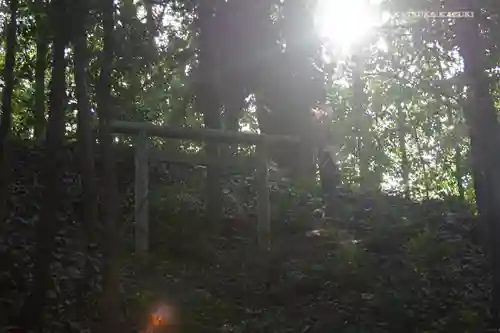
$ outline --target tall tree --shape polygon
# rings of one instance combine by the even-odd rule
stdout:
[[[500,239],[500,172],[500,126],[495,106],[490,90],[490,84],[486,72],[486,59],[484,42],[480,33],[481,8],[479,3],[467,0],[458,1],[460,9],[466,8],[474,10],[474,18],[456,21],[456,40],[460,49],[460,53],[464,60],[464,74],[469,87],[467,104],[463,111],[470,132],[472,156],[475,160],[473,164],[476,181],[480,184],[479,191],[476,195],[482,199],[477,203],[483,223],[487,226],[489,238],[489,250],[491,258],[493,277],[491,313],[495,329],[500,328],[500,247],[498,243]]]
[[[65,51],[68,39],[67,32],[67,0],[55,0],[51,3],[50,14],[53,37],[53,62],[50,88],[48,125],[46,138],[45,165],[43,180],[44,194],[40,217],[36,224],[36,251],[35,255],[34,284],[32,292],[25,303],[22,310],[22,325],[27,330],[43,331],[44,323],[44,316],[47,299],[47,292],[50,288],[51,280],[51,272],[50,267],[53,260],[53,254],[55,247],[55,236],[58,228],[64,193],[63,175],[64,159],[65,116],[66,84],[65,66],[66,68]]]
[[[398,126],[399,134],[398,132],[399,142],[399,148],[401,155],[401,166],[402,178],[404,193],[406,198],[410,199],[411,196],[409,180],[410,169],[410,165],[408,157],[407,148],[406,138],[407,134],[407,121],[405,111],[403,108],[402,103],[398,103],[397,107],[398,117]]]
[[[201,1],[198,7],[199,50],[196,104],[199,111],[203,113],[204,124],[206,128],[215,129],[221,129],[220,102],[218,92],[216,88],[216,75],[218,68],[216,68],[216,59],[217,45],[216,41],[217,35],[215,20],[215,15],[216,1],[211,0]],[[208,218],[215,222],[219,222],[221,215],[221,201],[220,172],[217,167],[209,166],[207,173],[207,212]],[[219,148],[217,144],[208,143],[206,146],[206,154],[215,160],[219,155]]]
[[[35,94],[34,117],[34,137],[38,140],[43,140],[45,133],[46,121],[45,117],[46,113],[46,104],[45,84],[47,63],[48,41],[47,20],[46,5],[44,0],[35,0],[34,4],[36,28],[36,53],[35,76]]]
[[[103,48],[101,58],[101,66],[96,95],[97,109],[99,120],[99,140],[101,151],[103,169],[102,174],[102,192],[103,196],[102,215],[104,230],[101,241],[104,258],[103,279],[103,287],[100,308],[101,321],[99,331],[103,333],[120,331],[117,326],[119,314],[120,294],[119,286],[118,235],[119,231],[117,226],[119,213],[116,172],[113,148],[111,125],[113,118],[112,89],[112,74],[114,58],[114,0],[104,0],[100,2],[102,15],[103,37]]]
[[[87,65],[89,61],[87,43],[85,23],[88,16],[89,10],[87,2],[83,0],[74,0],[73,11],[78,14],[74,15],[73,22],[74,26],[73,33],[74,65],[75,87],[75,93],[77,101],[78,111],[77,117],[78,123],[77,131],[79,146],[79,163],[81,168],[83,193],[83,207],[82,212],[84,225],[88,230],[89,233],[94,229],[97,218],[97,194],[95,182],[94,160],[93,147],[94,143],[92,131],[92,114],[87,86]]]
[[[75,92],[77,103],[78,112],[77,117],[78,157],[82,182],[82,203],[80,212],[81,220],[86,238],[85,245],[87,248],[87,256],[92,254],[92,246],[97,242],[96,231],[98,216],[98,196],[95,178],[94,155],[94,151],[93,147],[95,142],[92,131],[92,117],[88,91],[87,86],[87,65],[89,62],[86,31],[86,23],[89,11],[89,7],[86,0],[74,0],[72,8],[73,22],[73,37]],[[85,269],[84,278],[81,284],[80,292],[84,296],[86,289],[84,286],[88,285],[88,281],[93,275],[92,266],[88,257],[85,263]]]
[[[359,163],[359,182],[361,190],[365,191],[373,189],[372,186],[372,176],[370,170],[370,165],[372,152],[370,150],[371,144],[370,131],[366,111],[368,99],[365,92],[365,83],[362,76],[364,71],[365,61],[363,55],[356,55],[353,60],[354,65],[352,70],[353,92],[353,111],[356,122],[358,155]]]
[[[5,84],[2,94],[2,115],[0,125],[0,142],[3,147],[10,132],[12,121],[12,99],[14,87],[15,50],[17,42],[17,35],[16,31],[17,27],[17,22],[18,0],[11,0],[9,8],[10,14],[10,20],[7,28],[6,51],[6,58],[3,73]]]
[[[296,158],[297,152],[292,150],[291,159],[294,163],[293,168],[296,177],[310,182],[315,179],[315,168],[313,148],[314,142],[312,135],[313,122],[312,109],[324,100],[324,84],[325,80],[324,73],[317,68],[322,68],[321,45],[316,35],[314,24],[314,15],[307,1],[297,0],[283,1],[283,37],[286,45],[282,60],[285,66],[285,82],[274,82],[285,87],[285,97],[288,101],[287,105],[282,109],[281,122],[286,117],[291,119],[290,128],[292,134],[298,136],[303,141],[299,150],[300,157]]]
[[[157,50],[155,41],[155,37],[157,37],[158,31],[156,21],[154,15],[154,9],[153,11],[154,2],[150,0],[144,0],[142,1],[146,11],[146,25],[148,33],[148,40],[151,51],[156,53],[155,51]]]
[[[411,128],[411,133],[413,137],[418,156],[422,169],[423,177],[423,181],[425,197],[427,200],[430,199],[430,182],[428,169],[428,163],[424,157],[424,150],[422,146],[420,137],[416,127],[415,126]]]
[[[223,2],[219,2],[217,10],[216,19],[217,29],[224,33],[224,38],[220,39],[218,49],[218,65],[220,73],[218,85],[219,85],[220,96],[223,107],[222,121],[225,130],[236,131],[240,130],[240,120],[244,113],[244,108],[246,103],[245,99],[249,93],[248,71],[252,66],[249,57],[252,54],[247,50],[248,40],[245,35],[246,26],[240,23],[247,19],[248,12],[246,9],[254,4],[242,0]],[[223,154],[228,155],[234,155],[237,151],[237,145],[233,145],[223,150]],[[234,27],[231,29],[224,29],[228,26]]]
[[[10,20],[7,29],[5,65],[3,71],[3,77],[5,84],[2,94],[2,113],[0,121],[0,223],[3,223],[7,216],[6,207],[7,189],[10,176],[9,146],[8,141],[11,130],[12,122],[12,102],[15,80],[14,71],[15,65],[17,37],[16,29],[17,29],[18,0],[11,0],[9,8],[10,14]]]

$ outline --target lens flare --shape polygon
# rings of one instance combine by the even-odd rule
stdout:
[[[147,328],[144,330],[140,331],[140,333],[153,333],[157,332],[157,330],[175,325],[175,315],[173,307],[165,304],[159,304],[155,309],[150,316],[148,321]]]

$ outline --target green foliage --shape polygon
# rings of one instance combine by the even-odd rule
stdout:
[[[362,187],[360,183],[365,181],[378,188],[403,193],[401,169],[401,152],[398,144],[396,104],[402,103],[408,114],[408,127],[415,130],[406,139],[410,175],[409,186],[413,199],[440,198],[458,194],[457,179],[461,179],[467,200],[472,201],[472,183],[464,179],[471,176],[466,157],[469,149],[466,129],[461,115],[463,89],[459,81],[443,80],[442,74],[458,64],[459,59],[447,34],[433,34],[438,26],[429,23],[421,34],[412,26],[397,32],[390,29],[375,33],[376,37],[360,48],[356,56],[364,60],[359,77],[365,88],[354,93],[354,68],[349,58],[330,55],[335,63],[327,63],[318,56],[321,48],[314,33],[309,14],[297,14],[304,4],[267,2],[254,5],[236,2],[226,5],[221,3],[221,22],[235,26],[227,37],[214,41],[221,63],[219,89],[234,95],[251,96],[239,117],[240,127],[256,131],[286,133],[299,131],[300,114],[323,100],[316,97],[326,92],[327,101],[335,112],[329,125],[332,134],[328,146],[334,147],[337,161],[342,172],[344,184],[354,189]],[[117,2],[117,19],[113,90],[117,117],[121,119],[165,123],[175,126],[202,127],[202,110],[195,110],[193,103],[198,79],[196,72],[199,49],[197,38],[196,5],[193,1],[154,2],[153,9],[156,25],[155,39],[151,39],[143,3],[126,0]],[[21,6],[16,73],[18,80],[14,94],[14,133],[23,138],[32,138],[36,52],[36,26],[33,3]],[[99,71],[102,32],[96,2],[89,2],[91,12],[97,14],[87,21],[89,56],[89,93],[92,105]],[[257,121],[255,114],[255,94],[270,108],[278,126]],[[405,8],[425,8],[424,4],[401,1],[385,1],[383,7],[392,12],[401,12]],[[270,55],[264,60],[260,54],[271,54],[278,40],[290,44],[285,54]],[[334,70],[337,64],[337,70],[311,80],[312,66]],[[72,74],[68,69],[68,103],[72,105],[75,94]],[[68,133],[71,137],[76,129],[73,110],[68,106]],[[225,66],[242,67],[233,75],[227,75]],[[238,25],[252,15],[251,22],[260,22],[243,28]],[[361,175],[364,164],[368,166],[370,176],[365,180]],[[386,41],[387,51],[377,46],[378,37]],[[328,84],[322,88],[315,85],[325,78]],[[68,63],[71,69],[73,54],[68,51]],[[363,99],[362,110],[357,110],[356,102]],[[300,46],[296,38],[310,41]],[[267,15],[274,12],[274,25]],[[498,22],[490,19],[489,23],[493,28]],[[455,160],[457,150],[462,158]],[[47,40],[51,38],[51,32],[47,30]],[[128,137],[119,139],[128,143]],[[487,31],[494,35],[494,28]],[[4,55],[0,53],[0,64]],[[492,53],[491,62],[496,59]]]

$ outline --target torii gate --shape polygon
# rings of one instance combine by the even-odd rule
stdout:
[[[260,247],[267,250],[271,248],[270,199],[268,183],[268,166],[270,161],[268,151],[269,146],[275,144],[291,144],[298,145],[301,141],[295,137],[224,131],[209,129],[199,129],[177,128],[166,126],[161,126],[143,122],[114,121],[111,125],[113,133],[132,135],[136,137],[135,154],[135,200],[134,204],[135,214],[135,250],[137,255],[146,255],[149,248],[149,202],[148,198],[149,186],[149,161],[181,163],[195,165],[208,165],[220,167],[250,167],[257,170],[256,182],[257,196],[257,217],[258,243]],[[250,157],[229,157],[222,159],[212,159],[208,156],[195,156],[187,154],[167,152],[159,150],[149,149],[149,140],[151,136],[207,142],[208,141],[220,143],[256,145],[257,155]]]

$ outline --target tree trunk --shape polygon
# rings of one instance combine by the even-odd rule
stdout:
[[[33,290],[24,305],[22,311],[22,325],[26,331],[33,330],[41,332],[44,327],[44,315],[47,299],[47,293],[51,288],[51,271],[50,267],[53,260],[53,253],[55,249],[55,238],[59,225],[58,221],[64,199],[64,185],[62,179],[63,175],[65,123],[64,104],[66,99],[65,55],[67,23],[66,16],[66,0],[54,0],[51,4],[51,20],[54,24],[53,29],[53,58],[52,77],[50,87],[48,128],[46,138],[45,167],[43,180],[44,190],[43,201],[39,220],[36,225],[36,246]]]
[[[464,73],[470,89],[468,93],[468,102],[464,110],[464,115],[470,131],[471,145],[474,161],[474,174],[480,181],[481,193],[476,193],[476,197],[481,196],[482,202],[476,202],[482,206],[481,217],[485,226],[487,226],[489,238],[489,251],[491,259],[493,278],[491,311],[492,317],[492,323],[495,329],[500,328],[500,246],[498,246],[500,235],[500,175],[498,171],[500,167],[500,128],[494,103],[490,91],[490,86],[485,71],[486,65],[485,48],[482,44],[478,21],[481,17],[479,6],[475,1],[462,1],[462,8],[474,9],[474,19],[457,20],[456,29],[457,43],[460,49],[460,53],[464,60]]]
[[[453,162],[455,169],[454,175],[457,187],[458,195],[461,201],[465,201],[465,188],[463,182],[463,176],[464,174],[462,166],[462,162],[463,160],[459,141],[461,138],[457,136],[456,126],[455,121],[453,114],[451,104],[446,106],[447,111],[448,123],[449,126],[454,128],[452,139],[454,143],[453,152],[454,150]]]
[[[99,140],[101,151],[103,169],[102,174],[102,216],[104,227],[101,243],[104,257],[102,296],[100,305],[101,321],[99,329],[101,333],[120,332],[118,325],[120,297],[119,280],[119,267],[118,248],[119,229],[117,225],[118,209],[118,200],[117,185],[111,126],[111,122],[113,118],[112,107],[112,73],[114,54],[114,0],[101,0],[102,20],[104,34],[103,39],[103,49],[101,59],[101,69],[96,97],[97,101],[97,110],[99,118]]]
[[[455,177],[457,184],[457,188],[459,197],[461,201],[465,201],[465,190],[462,177],[463,177],[462,164],[462,158],[460,150],[460,147],[457,145],[455,148],[454,160],[455,168]]]
[[[426,200],[430,200],[430,185],[428,169],[428,164],[425,160],[423,154],[423,150],[420,144],[420,142],[418,134],[416,127],[413,127],[412,130],[413,138],[414,138],[420,163],[423,169],[424,185],[425,196]]]
[[[88,295],[89,290],[87,287],[95,275],[92,265],[88,257],[94,254],[93,247],[97,242],[96,230],[98,225],[98,195],[95,178],[94,151],[93,147],[95,142],[92,130],[92,117],[87,87],[87,74],[88,54],[85,24],[88,14],[89,9],[86,4],[86,0],[74,0],[72,8],[74,14],[73,18],[74,25],[73,36],[74,62],[75,92],[78,110],[77,119],[78,157],[82,183],[82,202],[79,213],[85,236],[86,258],[84,266],[84,272],[80,286],[79,295],[83,301]]]
[[[219,90],[221,95],[220,97],[224,108],[223,115],[224,129],[231,131],[240,131],[239,121],[243,114],[244,108],[246,103],[244,99],[248,96],[249,60],[248,62],[249,55],[247,52],[248,42],[245,35],[246,30],[243,28],[241,23],[243,19],[247,18],[249,6],[254,6],[254,4],[243,1],[230,1],[228,2],[219,2],[217,9],[217,14],[215,22],[216,26],[215,29],[221,31],[228,27],[233,27],[225,34],[225,38],[218,42],[218,68],[220,75]],[[234,153],[236,149],[235,144],[227,153]]]
[[[371,149],[370,127],[368,123],[368,117],[365,111],[367,97],[364,91],[365,84],[362,78],[363,68],[363,61],[360,57],[356,57],[352,74],[353,86],[353,109],[354,115],[357,121],[358,141],[359,177],[360,181],[359,182],[361,190],[366,191],[373,190],[374,186],[370,169],[371,154],[370,147]]]
[[[4,145],[10,132],[12,120],[12,99],[14,87],[15,50],[17,42],[17,35],[16,31],[17,27],[17,20],[18,0],[10,0],[10,8],[11,17],[7,29],[6,52],[5,66],[4,67],[3,73],[5,85],[2,95],[2,116],[0,124],[0,144]]]
[[[94,232],[97,220],[97,193],[95,181],[94,158],[93,148],[94,142],[94,138],[92,132],[92,116],[87,85],[87,65],[89,60],[88,55],[87,42],[85,24],[89,9],[86,5],[85,0],[73,0],[75,3],[74,9],[80,14],[74,16],[75,23],[75,27],[73,39],[74,56],[75,93],[77,101],[78,111],[77,119],[78,123],[77,132],[79,147],[79,160],[82,176],[83,205],[82,210],[83,221],[89,240],[94,241],[96,237],[89,237]]]
[[[321,44],[314,33],[314,18],[305,1],[285,1],[283,5],[282,36],[286,44],[284,52],[280,55],[276,55],[276,64],[281,68],[278,72],[283,78],[275,78],[275,83],[283,94],[276,102],[280,105],[278,117],[279,121],[278,126],[284,126],[288,121],[289,127],[287,133],[298,137],[302,140],[298,148],[287,149],[288,159],[292,166],[292,178],[297,184],[309,186],[316,184],[316,168],[314,140],[312,109],[324,100],[324,86],[325,80],[324,73],[312,63],[321,63]]]
[[[157,35],[156,23],[155,20],[153,12],[153,2],[150,0],[144,0],[143,2],[146,12],[146,22],[148,33],[149,42],[152,49],[153,50],[157,50],[154,39]]]
[[[212,129],[220,129],[221,125],[220,106],[219,97],[215,88],[216,84],[216,70],[215,66],[216,62],[215,56],[216,52],[214,49],[216,46],[215,40],[216,36],[214,29],[214,14],[215,2],[207,0],[200,3],[198,11],[199,33],[200,44],[199,57],[198,80],[198,88],[196,100],[198,110],[203,113],[205,127]],[[207,169],[207,218],[213,222],[218,223],[222,216],[222,209],[220,179],[220,170],[216,167],[210,165]],[[216,159],[220,154],[218,144],[207,143],[205,147],[207,156],[211,158]]]
[[[10,151],[8,142],[11,130],[12,116],[12,99],[15,81],[14,80],[15,58],[17,39],[17,22],[18,0],[11,0],[9,9],[11,15],[7,31],[5,65],[3,71],[3,77],[5,84],[2,94],[2,113],[0,123],[0,226],[2,226],[8,216],[6,201],[11,170]]]
[[[485,190],[485,186],[483,185],[485,182],[484,173],[482,170],[481,163],[480,150],[477,143],[477,138],[476,140],[475,135],[469,128],[470,141],[471,167],[472,171],[473,183],[475,195],[475,200],[479,215],[482,216],[486,216],[488,213],[487,197],[488,195]],[[487,228],[487,224],[482,222],[484,231],[484,235],[488,235]],[[484,244],[489,243],[486,237]],[[464,108],[464,114],[466,112]]]
[[[140,70],[141,65],[133,55],[132,53],[128,57],[129,65],[124,74],[124,79],[127,83],[127,92],[124,96],[124,101],[127,105],[126,113],[135,113],[138,98],[142,91],[141,75]],[[125,0],[121,2],[119,19],[122,23],[122,28],[126,31],[130,32],[135,30],[142,25],[137,16],[138,14],[138,9],[133,0]]]
[[[47,66],[47,54],[48,50],[47,29],[46,8],[44,0],[36,0],[35,5],[36,38],[36,54],[35,77],[35,92],[34,121],[34,136],[36,140],[43,140],[45,135],[46,123],[45,115],[46,111],[45,100],[46,100],[45,89],[45,73]]]
[[[407,130],[406,129],[406,117],[401,105],[398,105],[398,116],[399,138],[399,146],[401,154],[401,168],[403,184],[404,194],[407,199],[411,198],[409,179],[410,170],[410,166],[407,152],[406,141]]]

